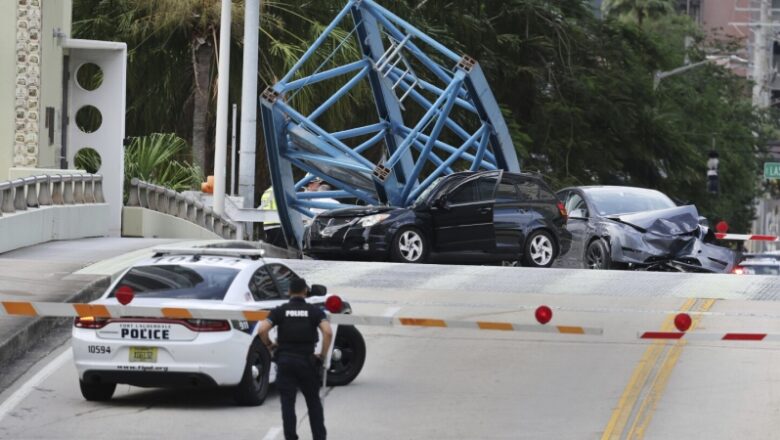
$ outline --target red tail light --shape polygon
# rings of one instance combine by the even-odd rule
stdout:
[[[566,209],[563,203],[559,201],[557,204],[557,206],[559,210],[559,212],[565,221],[569,220],[568,219],[568,214]]]
[[[100,329],[104,327],[108,322],[108,320],[104,318],[97,318],[90,316],[86,316],[84,317],[76,317],[74,321],[74,326],[78,328],[93,329]]]
[[[331,295],[326,299],[325,303],[325,307],[329,312],[334,313],[340,313],[343,308],[343,301],[339,296],[335,295]]]
[[[732,271],[733,274],[742,275],[744,275],[746,272],[743,266],[735,266],[735,267]]]
[[[199,332],[213,332],[230,331],[231,328],[229,322],[224,320],[191,319],[183,321],[185,326],[194,331]]]

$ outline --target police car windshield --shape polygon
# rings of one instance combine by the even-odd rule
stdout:
[[[150,298],[194,299],[205,300],[222,300],[239,270],[231,268],[197,265],[152,265],[135,267],[126,273],[108,296],[113,298],[119,288],[130,288],[137,297]]]

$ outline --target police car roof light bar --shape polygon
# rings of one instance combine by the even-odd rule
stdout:
[[[186,256],[219,256],[241,258],[247,258],[255,260],[262,258],[265,254],[265,250],[259,249],[225,248],[203,248],[181,247],[165,247],[161,248],[153,248],[154,257],[179,255]]]

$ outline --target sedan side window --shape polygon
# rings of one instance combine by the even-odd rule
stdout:
[[[270,273],[269,264],[260,268],[253,274],[249,284],[249,289],[255,301],[259,301],[275,299],[281,299],[282,295],[278,289],[276,284]]]
[[[569,195],[565,203],[565,206],[567,211],[571,217],[576,217],[587,218],[589,215],[588,211],[587,206],[584,200],[580,195],[575,192],[569,193]]]

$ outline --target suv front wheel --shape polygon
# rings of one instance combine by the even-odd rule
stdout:
[[[405,227],[397,232],[392,242],[391,253],[393,261],[405,263],[422,263],[426,260],[428,253],[428,244],[423,234],[419,229],[412,227]]]

